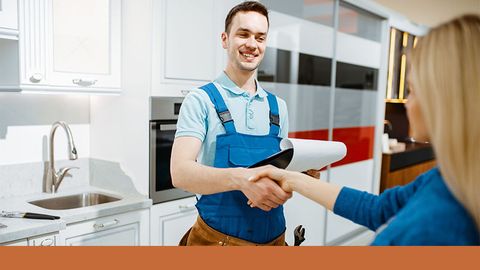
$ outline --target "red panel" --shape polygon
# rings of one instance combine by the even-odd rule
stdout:
[[[328,140],[328,129],[323,129],[325,130],[316,130],[306,131],[290,132],[289,135],[290,138],[310,139],[315,140]]]
[[[343,142],[347,148],[347,154],[345,158],[331,165],[333,167],[356,162],[371,159],[373,158],[374,136],[375,127],[371,126],[367,126],[365,127],[334,128],[333,133],[333,140]],[[325,130],[317,130],[293,132],[289,133],[290,138],[312,139],[317,140],[328,140],[328,130],[324,129]]]

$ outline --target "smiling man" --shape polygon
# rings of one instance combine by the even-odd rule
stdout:
[[[262,4],[254,1],[247,1],[233,7],[228,14],[225,21],[225,31],[221,35],[221,42],[228,55],[228,63],[223,73],[214,81],[191,92],[185,99],[181,107],[171,159],[171,172],[173,184],[177,187],[200,195],[196,206],[200,215],[193,226],[181,240],[180,245],[285,245],[285,220],[282,205],[291,197],[291,193],[286,193],[274,182],[268,179],[263,179],[257,182],[247,181],[254,171],[245,168],[281,150],[278,143],[288,135],[288,116],[285,102],[264,90],[255,78],[257,69],[264,56],[269,26],[268,11]]]

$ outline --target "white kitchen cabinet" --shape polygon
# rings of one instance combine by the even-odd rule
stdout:
[[[35,91],[104,93],[119,92],[121,88],[121,0],[20,0],[18,9],[19,17],[19,39],[17,44],[0,45],[1,53],[0,70],[6,70],[10,73],[7,77],[0,75],[0,89],[9,90],[17,89]]]
[[[152,95],[161,96],[178,96],[185,95],[187,91],[202,85],[216,78],[224,68],[226,56],[221,44],[221,34],[224,30],[224,21],[228,12],[233,6],[242,1],[236,0],[217,1],[213,0],[199,0],[195,1],[185,0],[160,0],[153,2],[153,26],[152,65]]]
[[[103,217],[67,225],[66,229],[60,232],[58,245],[73,246],[136,246],[149,244],[148,215],[148,209],[147,209]]]
[[[194,197],[153,205],[150,210],[150,225],[151,245],[160,246],[177,246],[183,236],[194,223],[198,214],[195,206],[196,198]]]
[[[0,0],[0,39],[4,38],[7,39],[18,39],[18,25],[17,0]]]

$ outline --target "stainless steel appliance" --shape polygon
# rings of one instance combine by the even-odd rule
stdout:
[[[176,130],[176,125],[180,108],[183,98],[177,97],[151,97],[150,102],[150,189],[149,194],[154,204],[167,201],[193,196],[195,195],[173,187],[170,172],[170,159],[172,147]]]

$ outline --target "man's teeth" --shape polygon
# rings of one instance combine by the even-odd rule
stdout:
[[[245,54],[244,52],[243,56],[248,57],[254,57],[254,55],[252,54]]]

